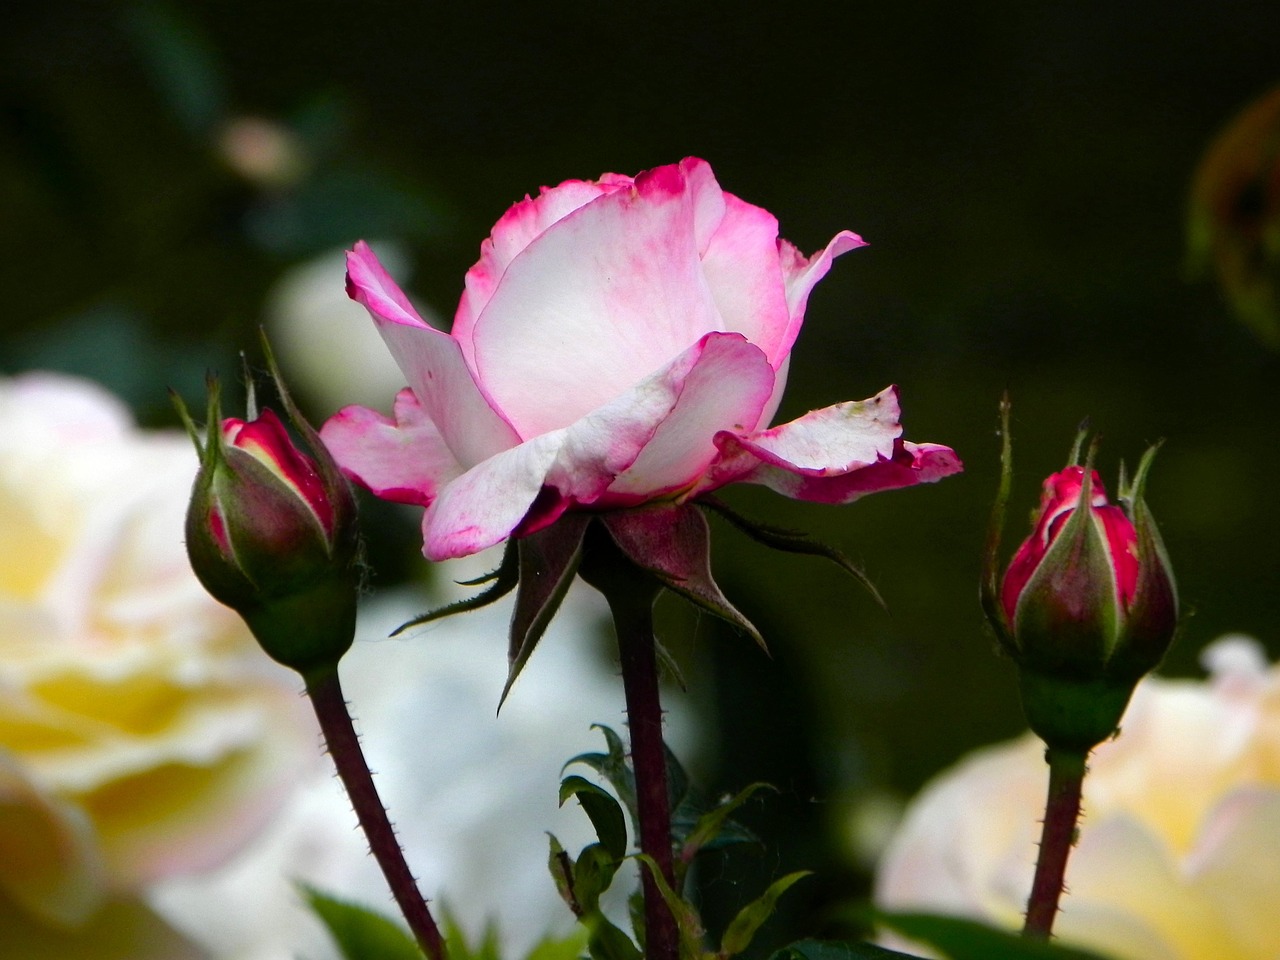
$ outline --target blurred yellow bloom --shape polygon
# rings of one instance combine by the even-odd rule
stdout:
[[[1123,722],[1120,737],[1097,748],[1085,783],[1082,831],[1068,867],[1067,892],[1055,932],[1061,939],[1092,947],[1124,960],[1275,960],[1280,951],[1280,761],[1280,667],[1269,667],[1254,641],[1229,637],[1207,649],[1204,658],[1211,675],[1207,682],[1149,679],[1140,684]],[[875,900],[884,907],[930,910],[977,917],[1012,927],[1019,926],[1031,880],[1046,779],[1042,743],[1029,735],[973,754],[929,784],[910,807],[881,864]]]
[[[119,402],[91,384],[52,375],[30,375],[0,382],[0,944],[22,944],[21,957],[115,956],[138,958],[199,956],[136,900],[148,884],[166,877],[206,869],[222,861],[265,824],[303,765],[316,754],[313,730],[289,677],[263,657],[236,616],[205,595],[188,567],[182,540],[183,517],[197,458],[184,435],[138,431]]]

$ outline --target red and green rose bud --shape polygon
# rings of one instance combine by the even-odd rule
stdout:
[[[1117,505],[1110,502],[1091,461],[1073,464],[1046,479],[1032,534],[1016,551],[997,593],[994,569],[984,579],[984,604],[1000,641],[1019,666],[1024,703],[1032,728],[1052,746],[1088,749],[1113,734],[1137,681],[1159,663],[1172,640],[1179,617],[1173,571],[1142,493],[1156,448],[1147,451],[1131,484],[1122,474]],[[989,551],[988,566],[994,566],[994,551]]]
[[[221,417],[218,384],[211,380],[206,435],[202,443],[183,411],[202,458],[186,520],[187,548],[192,567],[210,595],[240,613],[266,652],[280,663],[305,673],[334,666],[352,643],[359,582],[359,544],[353,495],[318,437],[298,413],[282,387],[280,393],[295,429],[304,440],[305,452],[296,445],[281,419],[270,409],[255,413],[251,396],[248,420]]]

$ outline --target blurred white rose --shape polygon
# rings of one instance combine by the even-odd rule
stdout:
[[[138,894],[159,879],[214,867],[263,827],[314,752],[314,728],[287,677],[268,665],[236,617],[207,596],[190,573],[182,540],[183,516],[197,460],[191,442],[181,434],[138,431],[120,403],[93,384],[49,374],[0,379],[0,940],[9,956],[173,959],[201,954],[140,903]]]
[[[1280,667],[1269,667],[1255,641],[1231,636],[1206,649],[1203,660],[1211,675],[1205,682],[1149,678],[1139,686],[1117,739],[1104,744],[1093,754],[1085,784],[1080,838],[1068,864],[1067,891],[1054,934],[1127,960],[1276,960],[1280,952],[1280,760]],[[913,803],[881,864],[875,900],[885,908],[920,909],[971,916],[1018,928],[1032,876],[1047,774],[1039,741],[1030,736],[978,751],[933,781]]]

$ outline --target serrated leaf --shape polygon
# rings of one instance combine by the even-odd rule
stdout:
[[[741,909],[726,929],[722,937],[720,953],[722,957],[734,956],[747,948],[760,927],[774,912],[778,899],[794,884],[805,877],[810,875],[811,871],[798,871],[784,876],[773,882],[761,896]]]
[[[602,788],[580,776],[573,775],[565,778],[560,785],[559,802],[561,806],[571,797],[576,797],[593,824],[599,841],[614,859],[621,860],[626,854],[628,838],[624,814],[617,800]]]
[[[606,779],[631,815],[633,827],[638,823],[635,780],[633,771],[628,763],[625,747],[619,735],[606,725],[596,724],[592,728],[600,730],[605,737],[608,753],[593,752],[580,754],[572,758],[563,765],[562,771],[577,763],[585,765]]]
[[[359,905],[334,898],[308,885],[299,884],[299,889],[310,908],[322,922],[337,946],[344,960],[423,960],[423,955],[412,937],[395,922],[381,914]]]
[[[761,789],[776,790],[770,783],[758,782],[750,785],[742,790],[732,798],[700,816],[683,842],[680,859],[687,864],[700,850],[707,847],[715,841],[728,823],[730,815]],[[755,837],[741,828],[750,838]]]
[[[990,926],[968,918],[911,912],[893,912],[871,911],[870,918],[912,940],[927,944],[945,953],[949,960],[1109,960],[1103,955],[1086,949],[1025,937],[1007,930]]]
[[[788,945],[770,956],[769,960],[922,960],[918,956],[884,948],[872,944],[860,942],[844,942],[805,940]]]

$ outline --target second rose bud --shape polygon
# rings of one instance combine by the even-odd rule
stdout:
[[[1159,663],[1173,638],[1178,620],[1178,599],[1172,568],[1143,493],[1156,448],[1147,450],[1131,482],[1122,471],[1117,503],[1111,503],[1092,463],[1092,448],[1084,464],[1080,463],[1081,434],[1068,467],[1045,480],[1040,505],[1033,519],[1033,532],[1019,547],[998,586],[996,553],[1011,468],[1006,445],[1005,476],[982,588],[986,613],[1002,645],[1018,665],[1024,703],[1031,727],[1051,745],[1087,750],[1114,733],[1136,682]]]

